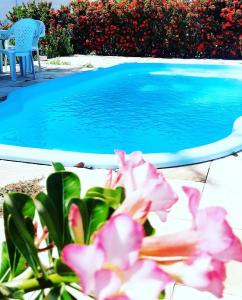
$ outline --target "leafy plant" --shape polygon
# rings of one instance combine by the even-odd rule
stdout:
[[[46,26],[46,39],[41,41],[41,52],[49,57],[64,56],[76,53],[86,54],[92,53],[104,55],[145,56],[189,58],[195,57],[218,58],[228,58],[237,59],[241,58],[241,29],[242,21],[241,3],[237,0],[224,0],[220,1],[214,0],[194,0],[190,1],[168,0],[130,0],[116,1],[108,0],[102,1],[80,0],[72,0],[69,5],[63,5],[60,9],[54,10],[49,2],[32,2],[15,7],[9,12],[8,17],[10,21],[15,22],[21,18],[29,17],[42,20]]]
[[[60,255],[63,247],[73,241],[68,223],[68,215],[71,204],[75,203],[79,208],[83,215],[85,236],[86,243],[89,243],[93,233],[104,223],[113,211],[113,206],[117,205],[122,199],[123,193],[120,188],[116,190],[94,188],[89,190],[83,198],[80,197],[81,191],[81,185],[78,176],[73,173],[66,171],[62,165],[57,162],[54,166],[56,171],[47,178],[46,187],[48,193],[40,192],[33,198],[25,194],[17,192],[12,192],[4,196],[4,218],[6,242],[2,243],[2,248],[0,264],[0,299],[7,299],[11,298],[18,299],[22,299],[23,295],[28,292],[34,290],[44,290],[36,296],[36,300],[46,294],[45,288],[52,287],[48,293],[48,299],[60,299],[74,299],[65,288],[65,286],[78,281],[77,277],[68,269],[60,264]],[[36,228],[34,216],[37,212],[41,223],[41,228],[47,228],[48,234],[47,243],[44,247],[49,254],[48,268],[39,258],[39,253],[43,251],[40,247],[41,238],[37,236]],[[52,256],[53,246],[54,244],[58,253],[56,257]],[[22,274],[21,279],[17,279],[19,274]],[[67,272],[71,276],[65,276]]]
[[[67,27],[65,23],[61,22],[61,20],[56,20],[57,16],[63,16],[63,19],[65,19],[64,14],[58,14],[52,7],[52,2],[47,1],[35,2],[37,1],[27,2],[17,6],[13,6],[12,10],[8,13],[7,17],[13,23],[23,18],[32,18],[37,20],[41,20],[45,24],[46,28],[46,37],[40,40],[40,53],[43,55],[47,55],[48,58],[59,56],[67,56],[73,54],[73,46],[71,40],[72,39],[71,30]]]
[[[48,64],[53,65],[69,65],[72,63],[65,61],[63,61],[59,58],[55,58],[50,60],[46,63]]]

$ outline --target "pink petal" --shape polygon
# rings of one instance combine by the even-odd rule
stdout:
[[[96,271],[100,269],[104,262],[104,254],[102,249],[96,245],[85,246],[81,246],[77,244],[70,244],[65,246],[62,252],[62,258],[64,263],[70,268],[78,275],[80,279],[80,283],[84,291],[84,293],[88,293],[93,290],[94,286],[94,275]]]
[[[126,155],[124,151],[116,150],[120,163],[120,168],[118,172],[118,184],[125,188],[126,198],[121,209],[121,211],[129,214],[130,208],[132,204],[127,202],[137,197],[137,195],[140,195],[140,200],[144,201],[147,205],[151,201],[150,210],[153,211],[159,212],[159,215],[162,216],[162,221],[166,220],[166,215],[168,211],[174,204],[178,199],[176,194],[160,172],[151,164],[143,160],[141,152],[132,152],[127,159]],[[148,206],[144,204],[143,210],[144,212]],[[145,221],[145,217],[143,217],[142,222]],[[125,210],[128,206],[129,210]],[[113,179],[111,183],[114,183]],[[139,221],[141,223],[141,218]]]
[[[213,294],[217,297],[222,297],[223,292],[224,288],[224,282],[226,277],[224,263],[214,260],[209,256],[203,255],[205,256],[196,257],[185,263],[181,262],[170,265],[162,266],[166,271],[173,276],[176,281],[184,283],[184,284],[202,291],[207,291]]]
[[[109,297],[104,300],[129,300],[131,299],[124,295],[117,295],[115,296]]]
[[[119,277],[112,271],[105,269],[101,269],[95,273],[95,284],[94,293],[97,299],[102,300],[104,300],[111,296],[118,293],[119,290],[121,286],[121,281]]]
[[[150,208],[152,204],[151,201],[149,201],[143,198],[142,197],[138,191],[137,192],[133,192],[130,196],[126,197],[125,201],[123,202],[119,208],[115,211],[113,215],[117,215],[123,213],[128,215],[134,219],[136,221],[141,224],[142,224],[146,221],[148,213],[150,212]]]
[[[105,185],[106,188],[113,188],[113,172],[111,168],[108,172]]]
[[[178,198],[176,194],[160,172],[151,164],[147,162],[133,169],[133,186],[135,186],[136,190],[140,190],[144,198],[152,202],[151,211],[165,211],[173,206],[177,202]],[[126,175],[124,173],[124,178]],[[126,183],[125,186],[126,188]]]
[[[198,240],[198,236],[195,231],[188,230],[186,231],[167,235],[159,236],[149,236],[144,238],[141,251],[141,255],[145,257],[147,256],[156,257],[157,261],[159,261],[159,258],[171,257],[185,257],[193,255],[196,251],[197,244]]]
[[[124,274],[126,280],[122,287],[122,292],[127,295],[130,300],[157,300],[160,294],[160,293],[171,280],[169,275],[160,269],[154,261],[150,260],[138,260],[135,264],[131,269],[127,270]]]
[[[124,167],[128,167],[133,168],[138,166],[144,163],[144,158],[143,160],[142,153],[139,151],[138,151],[131,153],[127,158],[125,152],[121,150],[115,150],[116,155],[117,154],[119,161],[121,170]]]
[[[111,218],[97,234],[94,242],[103,248],[106,256],[107,262],[112,264],[122,269],[126,269],[136,261],[138,257],[142,242],[143,236],[144,236],[143,227],[140,225],[127,215],[121,214]]]
[[[200,195],[199,191],[193,188],[183,187],[184,192],[186,193],[189,199],[189,205],[190,211],[193,217],[193,230],[198,233],[199,239],[197,246],[197,250],[202,253],[206,253],[210,255],[214,258],[221,261],[226,262],[230,260],[235,260],[242,261],[242,244],[240,240],[235,236],[230,226],[226,220],[227,213],[225,209],[221,207],[209,207],[204,209],[198,210],[199,203],[200,199]]]
[[[68,217],[70,229],[73,239],[76,243],[83,244],[84,242],[84,235],[82,217],[80,211],[77,205],[76,204],[72,204],[70,208],[69,214]]]
[[[189,200],[189,209],[193,217],[194,219],[196,215],[199,207],[200,201],[200,191],[195,188],[184,186],[182,188],[185,193],[187,196]]]
[[[216,259],[226,262],[230,260],[235,260],[242,261],[242,245],[238,238],[234,234],[231,227],[228,223],[225,218],[227,213],[223,208],[219,207],[210,207],[201,210],[197,213],[195,221],[196,230],[199,232],[200,238],[200,242],[198,247],[200,251],[205,252],[211,255]]]

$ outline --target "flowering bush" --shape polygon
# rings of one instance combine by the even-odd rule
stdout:
[[[227,0],[223,1],[211,0],[199,0],[185,1],[173,0],[169,1],[163,0],[123,0],[119,2],[114,2],[111,0],[94,2],[90,2],[85,0],[76,0],[71,3],[73,15],[78,16],[75,23],[71,25],[76,29],[75,35],[80,36],[84,33],[87,38],[81,45],[85,50],[94,51],[99,54],[116,55],[130,55],[172,57],[201,57],[238,58],[242,56],[239,47],[239,37],[241,33],[242,18],[241,17],[241,3],[236,0]],[[80,11],[77,9],[81,7]]]
[[[74,47],[75,53],[93,53],[104,55],[147,56],[188,58],[195,57],[218,58],[241,58],[242,20],[242,6],[239,0],[193,0],[189,1],[171,0],[123,0],[119,1],[107,0],[98,1],[84,0],[72,0],[68,6],[63,6],[58,10],[51,9],[51,4],[44,2],[37,4],[35,2],[15,8],[9,14],[9,20],[14,21],[24,17],[31,17],[42,20],[47,25],[47,37],[52,35],[53,31],[58,30],[55,35],[63,39],[59,33],[62,29],[70,29],[64,33],[69,40],[63,44],[66,54],[73,54],[70,45]],[[52,43],[48,41],[50,48]]]
[[[41,192],[32,199],[29,195],[18,193],[10,193],[4,197],[4,219],[6,240],[3,244],[0,265],[0,299],[23,299],[24,294],[37,290],[36,299],[43,299],[48,293],[48,299],[79,299],[83,293],[100,300],[155,300],[163,298],[166,285],[171,282],[180,282],[203,291],[208,291],[218,297],[222,297],[226,275],[225,264],[231,260],[242,261],[242,244],[234,234],[226,219],[226,211],[220,207],[199,208],[200,195],[198,190],[190,187],[182,188],[188,199],[188,205],[193,220],[190,229],[182,232],[156,236],[148,218],[149,212],[155,212],[164,222],[173,205],[178,201],[178,197],[161,173],[152,165],[144,160],[140,152],[134,152],[128,158],[123,151],[117,151],[120,167],[117,173],[111,170],[108,174],[105,187],[92,187],[80,198],[81,186],[79,178],[73,173],[66,171],[60,163],[54,163],[55,172],[47,178],[46,193]]]
[[[72,31],[67,27],[67,23],[63,23],[61,20],[63,19],[67,22],[69,21],[66,18],[65,12],[69,10],[68,7],[64,7],[57,11],[52,8],[52,3],[44,1],[38,2],[32,1],[34,2],[22,3],[22,5],[13,7],[7,16],[10,21],[14,23],[20,19],[25,18],[31,18],[43,21],[46,27],[46,39],[40,38],[40,52],[42,55],[46,55],[50,58],[58,56],[67,56],[73,54],[73,46],[71,40]],[[62,16],[62,19],[59,17]]]

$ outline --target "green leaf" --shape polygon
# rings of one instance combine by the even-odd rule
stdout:
[[[74,298],[65,290],[64,286],[60,286],[52,288],[47,296],[46,300],[71,300]]]
[[[99,187],[92,187],[94,188],[90,188],[86,193],[85,198],[88,198],[101,200],[105,201],[108,205],[114,209],[116,209],[123,201],[125,197],[125,193],[123,188],[122,187],[118,187],[115,189],[111,189]]]
[[[8,205],[6,201],[5,200],[3,204],[5,235],[7,244],[9,259],[10,266],[11,272],[11,276],[14,277],[20,273],[21,273],[21,271],[25,269],[24,265],[26,261],[25,261],[13,242],[8,229],[8,220],[10,215],[9,210],[11,211],[11,206]],[[31,219],[32,220],[34,215],[34,211],[32,201],[32,199],[28,196],[21,194],[14,193],[12,194],[16,196],[16,203],[12,204],[17,207],[19,214],[21,214],[23,219],[25,214],[30,221],[28,222],[32,223]]]
[[[75,299],[75,298],[71,296],[68,292],[69,291],[66,291],[63,287],[61,295],[61,300],[71,300]]]
[[[53,162],[52,165],[53,166],[55,171],[57,172],[61,171],[65,171],[65,168],[61,163],[57,162]]]
[[[27,231],[23,233],[21,230],[20,232],[18,227],[17,227],[15,222],[13,216],[10,215],[9,218],[8,226],[9,230],[12,240],[18,249],[22,254],[25,258],[28,263],[33,270],[36,276],[38,273],[38,268],[40,265],[39,259],[38,258],[37,251],[33,244],[29,242],[26,242],[26,235]]]
[[[100,228],[108,218],[109,216],[109,206],[104,202],[100,200],[90,199],[88,199],[84,202],[86,202],[87,209],[89,217],[89,222],[87,227],[85,230],[85,239],[87,243],[89,243],[91,238],[92,234]]]
[[[7,249],[7,244],[6,242],[2,242],[1,248],[0,261],[0,282],[8,281],[6,280],[8,279],[10,272],[10,267],[8,254]]]
[[[44,293],[42,290],[36,297],[34,300],[44,300]]]
[[[35,209],[32,198],[27,195],[19,193],[10,193],[4,197],[4,203],[6,211],[5,214],[5,225],[7,228],[7,234],[11,239],[13,244],[17,247],[19,251],[25,258],[29,264],[32,268],[37,277],[38,271],[38,267],[42,268],[34,242],[33,231],[30,227],[30,220],[33,220]],[[14,260],[16,257],[11,257],[10,261]],[[13,262],[14,268],[18,265]],[[15,254],[9,252],[9,256]],[[13,249],[10,249],[11,252]]]
[[[60,252],[62,245],[62,238],[58,231],[58,227],[59,227],[58,221],[56,217],[55,210],[53,203],[45,193],[41,192],[35,197],[34,201],[35,205],[40,217],[42,224],[47,226],[49,234],[49,236],[54,242],[56,246],[59,251]]]
[[[25,291],[14,288],[11,288],[6,286],[2,284],[0,284],[0,299],[2,300],[6,299],[7,300],[12,299],[16,299],[23,300],[24,292]]]
[[[15,272],[21,255],[20,253],[12,241],[12,240],[9,233],[8,226],[8,221],[9,215],[8,211],[6,207],[6,203],[4,201],[3,206],[4,225],[5,235],[5,237],[7,246],[9,261],[11,273],[12,278],[13,277],[15,276]]]
[[[78,176],[71,172],[63,171],[61,172],[53,173],[48,177],[47,182],[47,187],[48,197],[52,204],[55,209],[56,221],[56,228],[58,233],[61,238],[62,236],[62,241],[61,245],[62,247],[66,244],[70,242],[71,240],[67,224],[68,224],[68,212],[67,207],[68,209],[68,204],[72,198],[79,198],[80,196],[81,184]]]
[[[146,220],[143,226],[144,230],[145,230],[145,234],[146,236],[150,236],[155,234],[155,230],[150,223],[149,220]]]
[[[60,300],[61,298],[61,287],[59,286],[57,287],[55,287],[51,289],[46,298],[46,300]]]
[[[57,274],[63,277],[70,277],[77,278],[76,274],[67,266],[60,260],[62,259],[58,259],[55,261],[54,268]]]
[[[72,300],[76,298],[74,298],[65,290],[64,289],[61,295],[62,298],[60,299],[65,300]]]
[[[166,293],[165,295],[165,291],[162,291],[160,294],[158,299],[161,300],[165,299]]]

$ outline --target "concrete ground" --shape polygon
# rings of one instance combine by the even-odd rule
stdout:
[[[162,234],[174,231],[179,231],[189,226],[191,220],[187,210],[187,200],[181,190],[182,185],[194,186],[202,192],[201,207],[219,205],[224,207],[228,212],[228,219],[235,233],[242,239],[242,152],[237,155],[231,156],[209,162],[190,166],[164,169],[162,171],[180,196],[179,200],[170,213],[167,223],[161,223],[153,216],[152,223],[157,228],[157,232]],[[37,74],[37,82],[48,80],[71,73],[87,69],[86,67],[102,67],[128,61],[136,60],[132,58],[99,57],[95,56],[76,56],[71,58],[61,58],[58,65],[43,63],[43,71]],[[44,177],[43,182],[53,168],[49,166],[0,160],[0,187],[17,181]],[[227,269],[227,278],[224,297],[223,300],[242,300],[242,264],[233,262],[228,264]],[[167,292],[167,299],[178,300],[215,300],[216,298],[207,293],[197,291],[181,285],[176,285],[169,288]],[[107,170],[98,169],[92,170],[73,168],[68,168],[79,174],[82,184],[83,192],[90,186],[103,184],[106,178]],[[34,83],[33,81],[20,80],[14,83],[9,80],[9,76],[0,75],[0,101],[5,97],[13,90]],[[1,232],[1,240],[3,237],[3,232]]]

